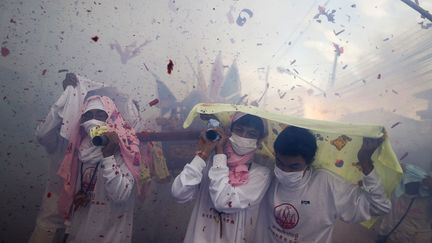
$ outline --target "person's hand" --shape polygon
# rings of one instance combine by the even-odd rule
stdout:
[[[217,141],[210,141],[206,138],[206,134],[205,134],[207,130],[205,130],[201,132],[200,138],[198,144],[198,148],[197,155],[199,156],[205,161],[207,160],[209,155],[210,155],[216,146],[217,145]]]
[[[357,156],[359,161],[358,164],[361,168],[364,174],[367,175],[374,169],[372,158],[371,160],[372,155],[379,146],[383,143],[384,139],[384,137],[378,138],[370,138],[364,137],[362,146],[359,151]]]
[[[109,140],[108,144],[103,147],[102,149],[102,153],[104,158],[109,157],[115,154],[119,149],[119,139],[118,135],[114,132],[108,132],[104,134],[108,139]]]
[[[78,80],[75,74],[71,73],[67,73],[65,79],[64,78],[62,85],[63,83],[63,89],[65,90],[68,85],[69,87],[69,85],[73,87],[76,87],[79,81]]]

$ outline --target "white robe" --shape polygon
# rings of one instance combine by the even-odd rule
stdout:
[[[379,179],[374,170],[368,175],[363,177],[363,187],[351,184],[328,171],[320,169],[311,169],[306,172],[299,186],[294,188],[290,188],[280,184],[276,178],[274,180],[261,204],[254,242],[261,243],[265,242],[304,243],[330,243],[335,222],[338,219],[350,223],[359,222],[367,220],[374,216],[390,212],[391,203],[385,194]]]
[[[88,206],[79,208],[74,212],[66,232],[69,233],[68,243],[109,243],[124,243],[131,242],[134,205],[136,190],[134,186],[134,179],[119,153],[114,156],[101,158],[95,179],[94,192],[93,190],[91,201]],[[83,183],[89,184],[92,175],[97,164],[88,162],[83,164]],[[81,175],[79,167],[78,174],[76,192],[80,190]],[[83,139],[83,146],[92,146],[90,139]],[[78,164],[81,168],[82,161]]]
[[[210,242],[214,243],[223,242],[237,243],[244,242],[251,242],[256,223],[256,219],[258,214],[259,204],[265,193],[271,181],[270,169],[252,162],[249,172],[249,180],[246,184],[234,187],[228,183],[229,177],[229,173],[227,165],[227,158],[225,154],[218,154],[213,156],[213,161],[206,162],[197,156],[188,164],[184,168],[182,172],[176,177],[172,185],[172,194],[178,202],[183,203],[196,198],[195,206],[190,218],[184,242],[187,243],[197,243]]]

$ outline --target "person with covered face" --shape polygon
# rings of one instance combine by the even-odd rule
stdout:
[[[204,132],[200,140],[198,151],[192,161],[185,166],[183,170],[175,179],[172,185],[172,194],[179,203],[184,203],[193,199],[197,200],[190,218],[184,242],[190,243],[215,242],[251,242],[256,223],[259,204],[265,193],[271,181],[271,173],[269,169],[254,162],[255,153],[261,141],[266,136],[264,121],[257,116],[241,113],[235,113],[231,122],[230,136],[221,128],[216,129],[221,139],[213,142],[205,138]]]
[[[93,96],[86,99],[77,131],[72,138],[66,150],[63,162],[60,166],[58,174],[63,180],[63,190],[58,203],[60,213],[66,220],[66,235],[64,242],[79,242],[83,243],[98,242],[120,243],[131,242],[134,204],[139,185],[139,165],[141,157],[138,147],[139,141],[134,131],[124,120],[113,101],[105,96]],[[92,135],[95,129],[107,129],[103,134],[105,143],[97,147],[93,142]]]
[[[388,213],[391,208],[391,203],[384,192],[383,187],[375,171],[371,156],[378,146],[382,143],[381,139],[364,138],[362,146],[358,153],[359,165],[363,173],[362,186],[349,183],[331,172],[323,169],[314,169],[312,165],[317,149],[316,138],[309,130],[293,126],[289,126],[280,133],[274,143],[274,149],[276,160],[276,165],[274,171],[275,177],[265,197],[262,201],[254,242],[274,242],[317,243],[332,242],[332,237],[335,221],[339,219],[345,222],[352,223],[365,221],[372,217]]]

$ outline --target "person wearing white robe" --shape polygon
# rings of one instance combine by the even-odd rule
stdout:
[[[189,243],[216,242],[251,242],[258,212],[258,206],[270,183],[270,169],[247,160],[245,172],[248,179],[236,181],[234,169],[229,163],[229,158],[226,153],[226,143],[233,147],[234,152],[238,155],[255,153],[258,142],[264,135],[264,128],[262,120],[257,117],[243,114],[237,116],[238,120],[234,119],[231,129],[232,134],[229,141],[222,129],[217,129],[222,138],[217,142],[210,142],[202,137],[200,148],[197,154],[190,163],[185,166],[183,170],[175,179],[172,185],[172,194],[178,202],[182,203],[197,199],[189,222],[184,242]],[[248,118],[257,121],[262,125],[254,126],[248,123]],[[217,151],[212,155],[213,150]]]
[[[380,181],[375,172],[371,158],[372,154],[382,141],[378,140],[365,138],[358,154],[359,163],[364,174],[361,187],[351,184],[329,171],[311,168],[317,148],[316,139],[314,135],[304,128],[289,126],[280,133],[274,143],[274,148],[276,156],[276,166],[274,170],[275,177],[264,199],[262,200],[254,242],[261,243],[279,242],[298,243],[330,243],[335,222],[338,219],[350,223],[365,221],[374,216],[382,215],[389,212],[391,208],[391,203],[384,191]]]

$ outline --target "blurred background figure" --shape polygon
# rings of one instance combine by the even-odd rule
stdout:
[[[391,212],[383,218],[380,227],[378,243],[384,242],[399,243],[427,243],[432,242],[432,179],[431,174],[419,167],[411,164],[403,164],[404,174],[402,182],[395,192],[393,198],[393,207]]]

